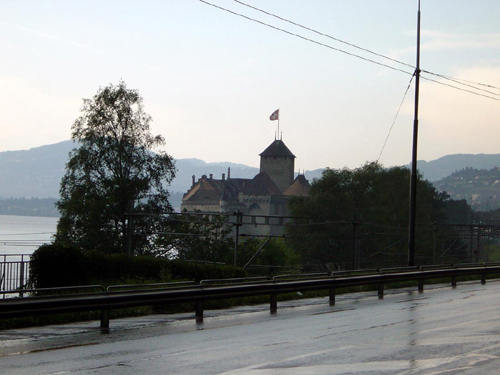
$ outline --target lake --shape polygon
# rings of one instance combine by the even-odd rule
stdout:
[[[50,243],[52,237],[55,233],[58,220],[57,217],[14,216],[12,215],[0,215],[0,254],[31,254],[40,246],[45,243]]]

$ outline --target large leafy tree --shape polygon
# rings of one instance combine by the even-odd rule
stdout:
[[[60,200],[56,203],[61,215],[57,228],[56,242],[74,244],[85,250],[95,249],[108,252],[126,252],[138,254],[150,251],[154,239],[150,234],[163,230],[164,223],[158,219],[158,215],[173,211],[169,201],[167,187],[175,175],[174,161],[166,152],[152,150],[165,143],[162,136],[153,136],[150,132],[151,117],[144,111],[142,98],[137,90],[129,89],[122,80],[118,85],[110,85],[100,89],[92,99],[84,99],[82,114],[72,125],[72,139],[80,146],[72,151],[60,188]]]
[[[383,168],[379,163],[368,163],[361,167],[354,169],[326,169],[321,177],[312,183],[310,197],[304,198],[298,197],[291,199],[290,206],[292,216],[304,218],[289,228],[289,233],[292,237],[291,244],[302,257],[303,263],[319,268],[330,270],[334,268],[403,266],[407,264],[410,171],[402,167]],[[434,237],[434,223],[445,220],[448,206],[453,203],[447,194],[436,190],[431,183],[419,176],[417,192],[417,263],[429,263],[433,261]]]

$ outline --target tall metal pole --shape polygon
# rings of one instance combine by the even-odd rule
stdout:
[[[420,69],[420,21],[421,17],[420,8],[420,0],[418,0],[417,34],[417,50],[415,76],[415,97],[414,114],[413,137],[412,160],[412,165],[410,186],[409,229],[408,258],[408,266],[415,266],[415,236],[416,214],[417,181],[417,155],[418,133],[418,117],[419,95]]]
[[[234,213],[236,216],[236,223],[234,224],[236,227],[235,247],[234,250],[234,266],[237,266],[238,261],[238,257],[239,237],[239,230],[242,225],[242,214],[243,213],[238,210]]]

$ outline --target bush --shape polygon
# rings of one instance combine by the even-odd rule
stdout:
[[[199,282],[204,279],[218,279],[246,277],[245,271],[237,267],[220,265],[195,263],[148,256],[139,256],[135,257],[122,254],[108,254],[97,251],[91,251],[83,252],[76,248],[62,245],[51,244],[42,246],[34,252],[30,264],[30,285],[34,288],[44,288],[96,284],[107,285],[130,283],[156,283],[173,281],[186,280]]]
[[[36,288],[45,288],[69,286],[80,285],[84,285],[89,283],[87,268],[87,263],[83,253],[78,248],[64,245],[53,244],[43,245],[34,252],[31,258],[30,265],[30,286]]]
[[[173,279],[179,279],[192,280],[198,282],[202,280],[211,279],[242,278],[246,276],[245,272],[242,268],[231,266],[208,264],[195,263],[178,260],[168,261],[167,270]]]
[[[162,281],[167,262],[167,259],[144,256],[135,257],[123,254],[108,254],[97,251],[85,252],[85,256],[89,271],[89,276],[93,283],[116,284],[126,279],[134,279],[149,280],[158,282]]]

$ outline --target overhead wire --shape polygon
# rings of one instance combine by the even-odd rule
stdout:
[[[365,61],[413,76],[414,74],[398,68],[349,52],[292,32],[237,12],[209,2],[206,0],[198,0],[207,5],[217,8],[221,10],[246,19],[299,38],[304,40],[360,59]],[[313,29],[264,10],[245,3],[239,0],[232,0],[237,3],[296,26],[360,50],[405,66],[415,69],[414,66],[375,52]],[[444,83],[430,78],[422,77],[423,79],[468,93],[494,100],[500,100],[489,95],[499,96],[499,94],[473,86],[477,85],[495,89],[499,88],[489,84],[479,83],[451,77],[425,70],[420,71],[425,74],[434,75],[446,80],[451,80],[457,84],[467,86],[475,90],[485,92],[491,95],[482,94],[468,89],[461,88],[450,84]]]
[[[492,85],[473,81],[457,78],[431,72],[426,70],[422,70],[422,72],[429,74],[438,76],[441,78],[454,81],[463,85],[470,84],[471,87],[475,87],[473,85],[483,86],[494,89],[500,90],[500,88]],[[488,93],[490,91],[484,90]],[[497,95],[499,94],[494,94]]]
[[[402,99],[378,157],[377,162],[379,161],[391,134],[411,85],[411,83],[417,72],[414,66],[384,55],[332,36],[303,25],[267,11],[248,4],[240,0],[233,0],[234,2],[280,20],[286,22],[303,29],[344,44],[362,51],[404,66],[415,69],[415,73],[411,73],[401,69],[343,50],[290,31],[281,28],[234,11],[209,2],[205,0],[198,0],[201,2],[224,11],[271,28],[313,43],[377,65],[407,74],[412,75]],[[461,85],[468,88],[460,87],[420,75],[422,79],[461,91],[496,101],[500,100],[500,94],[491,91],[491,89],[500,89],[492,85],[470,81],[444,75],[425,70],[421,70],[420,72],[453,82],[458,85]],[[483,88],[477,86],[483,86]]]
[[[260,12],[309,31],[355,48],[374,55],[411,68],[415,70],[415,66],[373,51],[348,42],[325,33],[316,30],[298,23],[269,12],[251,5],[247,4],[240,0],[232,0],[235,2]],[[493,95],[500,96],[500,94],[495,93],[488,90],[482,89],[475,86],[474,85],[484,86],[489,88],[500,89],[492,85],[474,82],[447,76],[440,74],[431,72],[426,70],[420,72],[437,76],[444,79],[452,81],[459,84],[473,88],[476,90],[485,92]],[[451,87],[461,90],[462,89],[452,86]]]
[[[488,90],[482,89],[466,83],[462,83],[459,79],[455,78],[448,77],[443,75],[422,70],[422,72],[440,77],[468,87],[473,88],[476,90],[486,92],[492,95],[499,96],[499,99],[488,95],[478,93],[474,91],[467,89],[462,88],[449,84],[432,79],[425,77],[421,77],[424,79],[435,83],[453,88],[462,91],[471,93],[476,95],[485,97],[494,100],[500,100],[500,94],[495,93]],[[482,85],[486,85],[477,83],[475,84]],[[495,86],[490,86],[493,87]]]
[[[320,35],[344,44],[374,55],[397,63],[415,69],[413,65],[406,63],[384,55],[375,52],[370,50],[348,42],[308,27],[293,21],[287,19],[277,15],[251,5],[245,3],[239,0],[232,0],[235,2],[268,15],[276,18],[283,21]]]
[[[391,61],[411,68],[415,70],[415,66],[398,60],[357,45],[332,36],[301,24],[264,10],[248,4],[240,0],[232,0],[237,3],[255,10],[278,19],[309,31],[347,45],[360,50]],[[444,79],[453,81],[453,82],[473,88],[479,91],[483,91],[490,94],[500,96],[499,94],[473,86],[475,85],[484,86],[489,88],[500,89],[492,85],[469,81],[444,75],[425,70],[420,71],[424,73],[437,76]]]
[[[413,75],[410,80],[407,87],[400,104],[393,121],[388,133],[381,150],[377,159],[377,163],[378,163],[384,150],[391,133],[394,126],[399,115],[401,109],[405,100],[407,94],[411,86],[411,83],[415,75]]]
[[[245,15],[209,2],[205,0],[197,0],[208,5],[219,9],[232,14],[260,24],[265,26],[285,33],[290,35],[304,40],[342,53],[374,64],[388,68],[392,70],[401,72],[408,75],[412,75],[413,73],[379,62],[344,50],[339,48],[334,47],[329,45],[292,32],[267,23]]]
[[[500,96],[499,98],[497,98],[487,95],[478,93],[471,90],[462,88],[436,80],[421,76],[422,79],[441,85],[453,88],[460,91],[466,92],[479,96],[498,101],[500,100]]]

